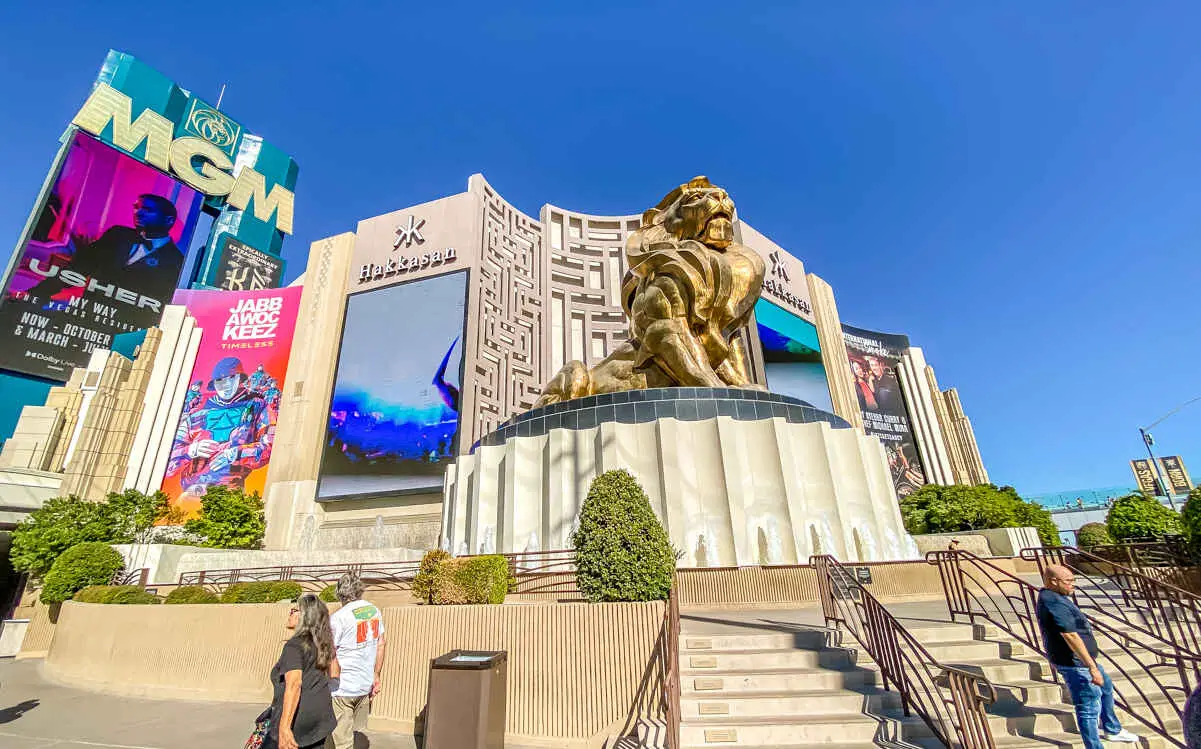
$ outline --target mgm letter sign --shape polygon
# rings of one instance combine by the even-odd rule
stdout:
[[[282,277],[282,238],[293,231],[296,162],[216,108],[129,55],[110,50],[92,91],[73,119],[0,289],[0,370],[63,382],[98,349],[110,349],[116,335],[156,326],[178,286],[277,287]],[[228,248],[237,248],[240,258],[253,258],[258,273],[229,271]],[[194,241],[199,250],[192,273],[186,263]],[[212,216],[211,228],[200,217]]]

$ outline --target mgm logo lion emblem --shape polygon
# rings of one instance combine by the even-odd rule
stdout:
[[[216,146],[233,159],[242,129],[240,125],[216,109],[209,106],[198,99],[192,99],[189,111],[184,122],[184,128],[190,134],[200,137]]]

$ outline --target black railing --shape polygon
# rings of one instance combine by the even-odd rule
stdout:
[[[379,590],[410,591],[412,580],[419,568],[419,560],[375,563],[352,563],[328,565],[293,565],[196,571],[180,573],[177,585],[201,585],[219,592],[230,585],[245,582],[294,580],[308,589],[318,589],[334,582],[345,572],[358,572],[364,584]],[[504,554],[517,583],[513,594],[552,594],[558,596],[579,595],[575,579],[575,553],[571,549],[554,551]]]
[[[823,613],[828,628],[837,625],[850,632],[880,667],[885,689],[894,688],[900,695],[905,715],[917,713],[944,745],[966,749],[995,749],[986,708],[998,699],[995,687],[984,676],[941,664],[916,639],[853,575],[830,555],[811,557],[810,563],[815,567]]]
[[[145,588],[149,580],[150,568],[136,568],[134,569],[123,569],[114,575],[111,581],[111,585],[116,586],[128,586],[130,585]]]
[[[1201,654],[1201,597],[1184,589],[1094,554],[1071,547],[1023,549],[1021,553],[1023,559],[1036,562],[1041,573],[1049,564],[1062,565],[1072,570],[1076,579],[1074,599],[1082,610],[1094,617],[1108,617],[1140,635],[1157,640],[1165,647],[1187,654]]]
[[[1196,683],[1201,667],[1201,654],[1184,652],[1124,622],[1086,612],[1099,646],[1098,661],[1109,673],[1114,683],[1115,704],[1172,745],[1183,748],[1179,718],[1186,700]],[[952,621],[963,615],[971,622],[983,621],[991,623],[1036,652],[1047,656],[1038,627],[1037,602],[1039,587],[985,560],[965,551],[935,551],[927,554],[927,560],[938,567]]]

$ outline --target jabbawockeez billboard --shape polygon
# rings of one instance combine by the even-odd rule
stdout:
[[[8,271],[0,298],[0,369],[64,382],[74,367],[86,365],[93,349],[110,347],[113,335],[156,325],[180,282],[213,287],[223,271],[219,250],[233,240],[246,250],[266,255],[265,267],[278,260],[284,234],[292,231],[296,162],[222,112],[130,56],[110,50],[92,92],[70,124],[64,144]],[[181,277],[201,212],[215,216],[192,275]],[[279,274],[260,274],[248,283],[278,285]]]
[[[203,331],[162,488],[176,506],[191,514],[199,508],[201,498],[209,486],[218,485],[262,493],[273,443],[302,288],[289,288],[239,292],[197,290],[176,292],[173,303],[185,306]]]
[[[903,497],[916,491],[926,481],[897,372],[898,364],[909,348],[908,336],[886,334],[842,325],[843,337],[848,353],[853,383],[863,418],[865,433],[878,437],[885,449],[897,494]]]

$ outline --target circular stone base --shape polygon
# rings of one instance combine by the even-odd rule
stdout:
[[[590,429],[605,423],[639,424],[669,418],[685,421],[699,421],[723,416],[742,421],[782,418],[791,423],[827,423],[834,428],[850,428],[850,424],[840,417],[793,397],[749,389],[676,387],[626,391],[584,397],[533,409],[514,417],[484,437],[472,447],[501,445],[511,438],[542,436],[555,429]]]

